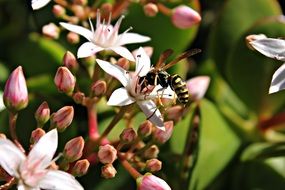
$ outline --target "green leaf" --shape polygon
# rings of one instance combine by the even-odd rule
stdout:
[[[0,82],[5,82],[7,79],[9,75],[9,71],[4,63],[0,62]]]
[[[217,109],[214,104],[206,100],[202,100],[200,108],[201,108],[201,119],[199,135],[198,156],[196,164],[193,173],[189,190],[198,189],[205,189],[220,173],[227,165],[236,153],[240,145],[240,140],[225,121]]]
[[[259,19],[271,16],[277,15],[281,15],[282,12],[277,1],[267,0],[228,0],[225,4],[216,24],[211,32],[210,39],[209,38],[210,44],[209,49],[211,55],[214,59],[217,65],[219,70],[224,74],[225,65],[228,63],[228,58],[230,53],[243,33],[254,23]]]

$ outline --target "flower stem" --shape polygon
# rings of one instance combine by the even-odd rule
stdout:
[[[126,159],[122,154],[118,152],[118,156],[119,160],[123,166],[130,174],[134,179],[138,179],[137,178],[142,176],[143,175],[139,173]]]
[[[89,137],[90,139],[94,139],[98,138],[99,134],[98,127],[97,116],[97,112],[95,108],[95,104],[93,102],[93,104],[89,106],[89,105],[87,106],[88,114],[88,121]]]
[[[157,3],[157,6],[160,12],[167,16],[170,16],[172,13],[171,9],[170,9],[164,5],[160,3]]]
[[[19,149],[24,153],[25,153],[25,151],[21,144],[19,143],[18,138],[16,132],[16,123],[18,115],[19,114],[15,113],[10,112],[9,119],[9,128],[11,137],[14,142]]]
[[[279,113],[271,117],[271,118],[260,121],[258,127],[263,131],[267,131],[265,130],[271,129],[279,125],[280,124],[285,123],[285,112],[281,112],[283,113]]]

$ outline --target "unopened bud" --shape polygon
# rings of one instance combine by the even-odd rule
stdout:
[[[66,37],[67,41],[71,44],[75,44],[79,43],[80,39],[79,35],[73,32],[68,32],[67,36]]]
[[[151,172],[156,172],[161,170],[162,166],[162,162],[157,159],[154,158],[154,159],[147,160],[146,163],[146,169]]]
[[[68,161],[71,162],[73,162],[81,158],[83,152],[84,144],[84,139],[80,136],[81,137],[77,137],[70,140],[66,143],[63,153],[64,158]]]
[[[75,4],[82,5],[87,5],[88,1],[89,0],[73,0],[74,5]]]
[[[91,87],[91,91],[93,96],[101,96],[105,94],[107,89],[107,85],[105,81],[101,80],[99,80],[95,82]]]
[[[76,162],[73,168],[72,167],[72,172],[73,176],[79,177],[85,175],[87,172],[90,165],[89,161],[86,159],[82,159],[84,160],[80,160],[76,161]]]
[[[132,128],[128,128],[124,129],[120,135],[120,140],[124,143],[130,143],[134,142],[137,137],[136,131]]]
[[[7,139],[6,135],[4,133],[0,133],[0,139]]]
[[[111,145],[107,144],[103,146],[99,146],[98,157],[101,163],[106,164],[112,164],[117,158],[117,150]]]
[[[67,94],[69,94],[73,92],[76,82],[76,80],[72,73],[71,73],[67,67],[59,67],[56,74],[54,78],[54,81],[59,91],[61,91]]]
[[[190,94],[190,98],[193,100],[199,100],[203,98],[208,88],[210,81],[210,77],[208,76],[198,76],[191,79],[186,82],[186,85]]]
[[[147,149],[144,153],[144,157],[148,159],[157,158],[157,157],[159,153],[159,147],[158,149],[157,145],[153,145]]]
[[[163,144],[167,141],[168,141],[172,134],[173,130],[173,121],[168,121],[164,123],[165,129],[165,130],[156,129],[153,134],[153,138],[154,142],[161,144]]]
[[[60,18],[64,16],[66,12],[65,8],[60,5],[56,4],[55,6],[54,4],[52,11],[55,16]]]
[[[38,129],[33,130],[31,134],[30,141],[31,144],[33,144],[37,143],[40,138],[47,133],[41,128],[36,128]]]
[[[181,5],[173,9],[172,15],[171,19],[173,24],[178,28],[183,29],[189,28],[198,23],[201,21],[201,17],[198,12],[189,7],[184,5]]]
[[[63,61],[63,65],[69,69],[70,70],[74,72],[76,72],[78,68],[78,63],[74,54],[69,51],[68,51],[64,54]]]
[[[129,60],[128,60],[125,58],[119,58],[116,64],[125,70],[128,70],[130,65]]]
[[[85,96],[85,94],[81,92],[77,92],[73,94],[73,100],[78,104],[82,104],[84,100]]]
[[[170,107],[171,108],[167,109],[166,114],[168,119],[171,120],[176,121],[176,122],[180,120],[183,115],[183,110],[184,110],[183,106],[179,105],[174,105],[176,106]]]
[[[25,108],[28,104],[28,94],[26,82],[23,72],[22,67],[20,66],[13,71],[6,82],[3,96],[3,100],[6,107],[8,109],[13,112],[16,112],[20,110]]]
[[[52,127],[57,128],[59,132],[63,132],[71,123],[73,119],[74,115],[74,110],[72,106],[64,106],[64,107],[57,111],[56,113],[52,114],[51,119],[50,117],[51,125]]]
[[[74,13],[74,15],[80,19],[81,20],[82,20],[86,19],[86,15],[87,16],[83,6],[79,5],[72,5],[72,6],[71,8]]]
[[[101,172],[101,176],[107,179],[109,179],[115,177],[115,176],[117,172],[115,168],[114,168],[112,164],[107,164],[103,166],[102,165]]]
[[[252,50],[256,50],[255,49],[251,44],[252,41],[253,43],[253,41],[267,38],[267,36],[263,34],[257,34],[259,35],[254,34],[252,35],[245,36],[247,37],[245,39],[247,47]]]
[[[113,5],[110,3],[107,2],[102,4],[100,9],[103,15],[108,15],[112,12],[113,8]]]
[[[47,102],[44,101],[38,108],[37,111],[36,110],[34,117],[35,115],[35,119],[36,119],[39,126],[39,127],[42,126],[49,120],[50,116],[50,110],[48,105]]]
[[[171,190],[171,189],[167,183],[163,180],[162,179],[155,176],[150,173],[146,173],[145,175],[137,178],[136,180],[138,188],[138,190]]]
[[[145,121],[139,126],[138,131],[138,135],[142,138],[148,137],[152,132],[152,123],[148,120]]]
[[[54,24],[54,23],[50,23],[48,24],[43,26],[42,31],[43,34],[47,37],[54,39],[58,39],[60,31],[60,30],[57,25]]]
[[[146,16],[152,17],[156,16],[158,12],[158,8],[156,4],[152,3],[146,3],[148,4],[144,5],[143,10],[144,8],[144,12]]]

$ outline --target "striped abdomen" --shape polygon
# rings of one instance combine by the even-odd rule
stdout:
[[[185,104],[187,104],[189,99],[189,95],[188,90],[186,86],[186,84],[179,75],[175,74],[173,75],[171,75],[168,80],[169,80],[169,84],[173,91],[175,92],[180,103]]]

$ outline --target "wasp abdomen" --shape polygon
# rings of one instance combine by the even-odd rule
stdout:
[[[188,90],[186,86],[186,84],[179,75],[175,74],[169,77],[169,82],[171,89],[175,92],[180,103],[185,104],[187,104],[189,99],[189,95]]]

